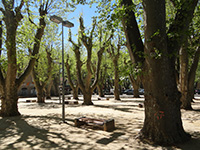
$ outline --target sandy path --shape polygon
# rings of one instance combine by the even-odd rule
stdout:
[[[66,123],[62,123],[61,117],[62,105],[58,103],[58,100],[52,100],[40,105],[36,103],[25,103],[25,99],[20,99],[19,104],[19,110],[23,116],[18,117],[4,118],[0,118],[0,149],[23,149],[27,150],[38,149],[53,149],[51,150],[60,149],[67,149],[71,150],[73,149],[82,150],[86,149],[91,150],[142,150],[147,149],[154,150],[169,149],[200,150],[200,100],[196,100],[192,107],[197,111],[186,111],[182,110],[182,114],[183,124],[186,131],[192,134],[193,139],[185,144],[174,147],[165,148],[160,146],[156,147],[141,143],[138,142],[135,138],[142,126],[144,118],[144,108],[139,108],[138,105],[143,103],[143,98],[135,99],[127,97],[122,99],[122,101],[115,101],[111,98],[109,101],[104,99],[98,100],[94,96],[94,106],[81,106],[81,99],[78,105],[66,105],[65,109],[66,115]],[[116,130],[112,132],[108,132],[86,128],[80,128],[74,127],[74,119],[83,116],[95,118],[108,119],[113,118],[115,121]]]

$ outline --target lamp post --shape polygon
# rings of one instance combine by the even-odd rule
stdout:
[[[64,93],[65,95],[64,88],[64,39],[63,26],[70,28],[74,26],[74,24],[66,20],[65,22],[62,18],[55,15],[52,16],[50,16],[50,20],[55,23],[59,24],[62,23],[62,79],[63,77],[62,86],[62,119],[64,123],[65,121],[65,103],[64,99],[65,101],[65,97]]]

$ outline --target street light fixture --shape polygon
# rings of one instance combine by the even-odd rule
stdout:
[[[74,24],[66,20],[65,22],[61,17],[54,15],[52,16],[50,16],[50,20],[55,23],[59,24],[62,23],[62,79],[63,77],[62,86],[62,119],[64,123],[65,121],[65,101],[63,100],[65,100],[64,83],[64,41],[63,26],[70,28],[75,26],[74,25]]]

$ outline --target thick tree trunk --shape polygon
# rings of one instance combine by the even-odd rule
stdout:
[[[175,18],[168,31],[169,38],[166,33],[166,27],[165,0],[143,0],[144,12],[145,46],[144,44],[145,64],[139,55],[139,57],[136,57],[144,50],[139,47],[136,41],[129,37],[135,36],[136,40],[140,38],[135,30],[137,28],[137,24],[133,10],[130,6],[134,6],[132,0],[122,0],[122,3],[125,7],[125,14],[123,20],[123,25],[128,45],[133,47],[129,49],[131,57],[137,62],[141,63],[144,70],[143,77],[143,84],[145,91],[145,118],[144,125],[140,133],[139,138],[145,142],[163,145],[170,145],[186,141],[191,138],[184,130],[182,125],[180,107],[180,93],[178,92],[175,74],[175,55],[180,48],[187,35],[186,32],[188,31],[189,25],[193,17],[193,13],[198,0],[182,1],[179,3],[180,5],[177,9],[177,13]],[[134,46],[139,49],[135,49]]]
[[[188,93],[189,95],[188,86],[189,86],[188,83],[188,59],[187,48],[186,50],[187,46],[188,45],[185,45],[181,48],[180,53],[180,74],[179,81],[180,79],[179,86],[181,94],[181,99],[180,99],[182,103],[181,106],[181,108],[188,110],[192,110],[191,101],[188,96],[189,96]]]
[[[190,102],[188,101],[192,102],[194,97],[194,87],[195,79],[196,71],[197,69],[200,56],[200,47],[198,46],[196,50],[195,55],[193,59],[193,62],[191,66],[190,71],[188,75],[188,90],[187,101]]]
[[[164,60],[163,60],[151,65],[151,70],[145,78],[144,86],[145,92],[145,103],[144,101],[145,109],[145,119],[144,124],[139,136],[141,140],[153,144],[151,143],[162,145],[171,145],[175,143],[186,142],[190,137],[188,134],[186,134],[183,128],[181,117],[180,106],[180,94],[177,88],[176,81],[173,70],[174,69],[169,66],[165,64],[169,64]],[[169,79],[170,76],[170,81]]]
[[[144,76],[145,102],[144,101],[145,109],[145,118],[144,125],[140,133],[140,139],[146,142],[162,145],[171,145],[175,143],[186,142],[190,137],[188,134],[186,134],[183,128],[181,117],[180,106],[180,93],[178,92],[175,75],[175,65],[173,62],[174,60],[168,57],[166,32],[165,11],[165,0],[154,1],[144,0],[145,20],[145,51],[147,55],[145,65],[145,69],[146,73]]]
[[[119,85],[119,74],[118,63],[118,59],[116,59],[118,58],[114,59],[113,64],[114,62],[114,77],[115,75],[114,84],[114,96],[115,100],[120,100],[120,96]]]
[[[5,92],[8,94],[4,95],[4,93],[1,98],[1,105],[0,116],[5,117],[13,116],[17,116],[20,115],[19,110],[18,112],[18,107],[17,105],[18,101],[17,88],[15,87],[11,87],[9,91]]]
[[[131,73],[129,76],[131,81],[131,83],[133,87],[133,90],[134,88],[133,94],[135,98],[139,98],[140,97],[139,92],[140,85],[139,84],[139,77],[136,78],[138,79],[134,79],[134,77]]]
[[[40,103],[45,103],[45,94],[43,88],[39,87],[38,89],[37,87],[37,102]]]
[[[134,91],[133,92],[134,98],[140,98],[139,90],[139,86],[136,84],[134,84],[133,87]]]
[[[103,87],[102,84],[98,84],[97,86],[98,92],[99,97],[104,97]]]
[[[28,76],[31,72],[32,68],[34,67],[35,59],[34,57],[30,60],[24,72],[21,76],[16,79],[17,71],[17,63],[16,42],[16,31],[19,24],[19,23],[23,17],[21,13],[21,9],[25,3],[24,0],[21,0],[19,6],[14,8],[14,1],[2,1],[4,6],[5,10],[1,9],[1,12],[4,14],[3,19],[6,25],[6,46],[8,65],[6,74],[3,76],[1,68],[0,69],[0,81],[1,87],[4,87],[1,93],[3,97],[2,100],[1,111],[1,115],[4,116],[16,116],[21,114],[18,111],[17,102],[18,98],[17,94],[18,88]],[[40,42],[44,32],[45,24],[44,17],[47,13],[47,9],[43,10],[43,5],[39,8],[40,14],[40,25],[37,30],[35,37],[35,40],[33,48],[32,56],[34,56],[38,53],[40,46]]]
[[[51,99],[51,89],[53,84],[53,80],[52,79],[48,85],[47,84],[46,93],[46,99]]]
[[[76,87],[75,87],[71,90],[73,90],[73,99],[78,100],[79,99],[78,96],[78,92],[79,88],[77,84]]]
[[[83,95],[84,101],[82,105],[93,105],[92,98],[92,92],[91,91],[87,92],[89,91],[85,92],[83,92]]]

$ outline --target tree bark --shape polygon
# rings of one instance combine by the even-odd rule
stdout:
[[[119,56],[117,57],[115,57],[113,61],[114,67],[114,77],[115,75],[114,82],[114,96],[115,100],[122,100],[120,98],[119,83],[119,73],[118,64],[118,60]]]
[[[161,0],[155,1],[144,0],[143,3],[144,7],[145,23],[145,52],[147,55],[145,62],[145,68],[146,74],[144,78],[145,100],[144,104],[145,106],[145,118],[144,125],[140,133],[139,138],[144,141],[161,145],[170,145],[176,143],[185,142],[191,137],[184,131],[181,118],[180,105],[180,93],[178,92],[175,75],[175,64],[173,63],[173,59],[168,57],[167,44],[166,26],[165,17],[165,0]]]
[[[145,91],[145,119],[144,124],[139,136],[141,140],[152,144],[169,145],[182,142],[187,141],[190,137],[184,130],[182,125],[180,107],[180,93],[178,92],[175,74],[175,53],[179,50],[185,37],[184,34],[188,30],[188,26],[191,21],[192,16],[195,6],[196,0],[195,0],[194,4],[192,1],[184,1],[184,6],[188,5],[189,7],[184,7],[184,12],[182,8],[178,10],[176,18],[172,25],[168,33],[171,33],[175,36],[167,37],[166,30],[166,24],[165,17],[166,19],[165,8],[165,0],[144,0],[143,3],[144,8],[145,24],[145,43],[144,47],[145,55],[145,62],[141,59],[134,59],[138,62],[142,63],[144,73],[143,76],[143,83]],[[122,3],[129,11],[125,11],[127,22],[123,22],[124,29],[125,29],[126,37],[130,44],[139,48],[135,42],[130,40],[130,34],[134,35],[135,31],[131,25],[129,20],[133,21],[135,20],[134,13],[128,6],[133,5],[131,0],[123,0]],[[138,49],[135,53],[136,54],[143,51],[142,49]],[[139,58],[137,57],[132,54],[134,58]],[[137,36],[135,37],[139,39],[141,37]],[[169,57],[170,54],[174,57]],[[186,15],[187,13],[187,17],[182,17]]]
[[[106,88],[104,86],[106,81],[106,77],[107,67],[105,64],[102,69],[101,67],[101,69],[99,79],[99,81],[97,85],[98,93],[99,97],[104,97],[105,96],[104,93],[103,88]]]
[[[137,80],[139,80],[139,77],[136,77],[136,79],[134,79],[134,75],[132,74],[130,74],[129,77],[130,77],[131,83],[133,87],[134,91],[133,92],[133,97],[135,98],[139,98],[140,97],[139,92],[140,85],[138,84],[141,83]]]
[[[182,103],[181,106],[181,108],[188,110],[192,110],[191,102],[192,101],[188,99],[188,85],[189,87],[188,82],[188,64],[189,58],[188,60],[187,44],[184,44],[180,50],[180,74],[179,81],[180,79],[179,86],[181,94],[181,99],[180,99]]]
[[[99,84],[97,85],[98,93],[99,97],[104,97],[103,87],[102,83],[101,85]]]
[[[16,86],[9,89],[11,89],[11,91],[10,91],[6,94],[0,93],[2,94],[1,97],[1,107],[0,116],[4,117],[17,116],[21,114],[19,113],[17,104],[18,102],[17,88]]]
[[[83,93],[84,103],[83,101],[82,105],[93,105],[92,98],[92,91],[84,91]]]
[[[69,56],[67,56],[66,62],[65,67],[66,65],[67,76],[70,86],[73,92],[73,99],[79,100],[78,99],[78,92],[79,86],[77,82],[78,81],[74,81],[77,83],[73,83],[71,76],[71,71],[70,73],[71,65],[69,63]]]
[[[121,44],[121,40],[119,36],[118,41],[117,47],[114,47],[114,45],[110,44],[110,49],[107,49],[107,51],[109,54],[112,60],[114,67],[114,96],[115,100],[120,100],[119,81],[119,71],[118,62],[120,54]]]
[[[24,5],[24,1],[22,0],[18,6],[14,8],[14,1],[4,1],[6,0],[2,1],[3,4],[5,9],[1,8],[0,9],[0,10],[3,14],[3,21],[5,22],[6,28],[6,44],[7,54],[8,64],[7,71],[4,76],[0,67],[0,87],[5,87],[0,90],[2,97],[2,102],[0,115],[5,117],[10,116],[16,116],[20,115],[17,105],[18,98],[17,93],[19,87],[28,76],[30,74],[33,67],[36,59],[35,58],[31,58],[27,67],[24,72],[20,77],[16,78],[17,76],[17,64],[16,43],[16,31],[19,24],[19,23],[23,17],[21,13],[21,9]],[[38,53],[40,45],[40,42],[44,32],[45,25],[44,17],[47,13],[47,8],[40,6],[39,10],[40,12],[40,25],[37,30],[37,32],[35,36],[34,46],[32,55],[34,56]]]
[[[40,87],[35,88],[37,89],[37,103],[45,103],[45,95],[44,88],[40,86]]]
[[[51,89],[53,84],[53,80],[52,79],[49,83],[48,85],[47,83],[46,90],[46,99],[51,99]]]
[[[194,97],[194,87],[196,72],[198,65],[198,64],[200,57],[200,49],[199,45],[196,49],[195,55],[193,59],[193,60],[188,76],[188,97],[187,95],[188,100],[186,100],[192,102],[192,100]]]
[[[78,92],[79,88],[78,84],[74,87],[73,92],[73,99],[78,100],[79,100],[78,96]]]

